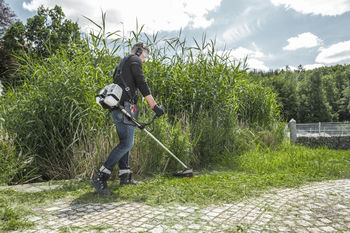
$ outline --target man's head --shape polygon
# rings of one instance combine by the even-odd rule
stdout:
[[[149,48],[146,46],[141,42],[137,42],[132,48],[132,53],[137,55],[138,56],[139,56],[143,63],[144,62],[145,62],[147,57],[149,53]]]

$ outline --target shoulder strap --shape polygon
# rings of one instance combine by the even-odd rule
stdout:
[[[113,79],[114,77],[114,80],[115,84],[119,76],[122,82],[123,82],[124,88],[127,93],[129,97],[131,102],[134,103],[134,97],[137,95],[132,96],[131,92],[130,87],[128,87],[126,83],[122,74],[123,68],[123,67],[126,62],[133,54],[131,54],[124,58],[116,68],[114,72]]]

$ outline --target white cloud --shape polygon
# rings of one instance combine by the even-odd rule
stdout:
[[[288,65],[289,66],[285,66],[281,68],[281,70],[287,71],[287,69],[290,71],[294,71],[298,69],[298,68],[294,66]]]
[[[293,9],[298,12],[305,14],[310,14],[326,16],[334,16],[343,14],[346,12],[350,11],[350,1],[348,0],[270,0],[272,4],[276,6],[283,5],[288,9]]]
[[[135,30],[136,18],[137,18],[139,25],[145,25],[144,32],[151,33],[163,30],[166,31],[177,30],[189,26],[195,28],[205,28],[211,25],[214,20],[207,18],[207,14],[220,6],[222,0],[171,0],[167,1],[159,0],[150,0],[146,2],[141,0],[127,1],[105,0],[96,1],[92,0],[32,0],[28,3],[24,2],[22,7],[30,11],[35,11],[41,5],[52,8],[56,5],[60,5],[68,18],[78,22],[83,31],[88,31],[87,24],[92,25],[82,16],[85,16],[99,23],[101,20],[101,10],[107,14],[106,18],[107,30],[111,31],[122,30],[128,31]]]
[[[251,50],[243,47],[239,47],[231,51],[230,54],[233,59],[243,61],[247,56],[247,66],[249,69],[253,69],[265,71],[268,71],[269,69],[264,63],[261,59],[268,57],[258,49],[256,45],[253,43],[254,50]]]
[[[231,42],[229,43],[235,42],[239,40],[252,34],[252,30],[253,31],[249,25],[245,23],[246,24],[239,25],[235,25],[231,27],[224,32],[222,36],[222,40],[226,42]]]
[[[334,44],[327,48],[322,48],[321,47],[320,52],[317,56],[315,61],[318,63],[324,63],[328,64],[337,63],[342,62],[340,61],[350,60],[350,40],[348,41],[340,42],[336,44]]]
[[[254,69],[264,71],[268,71],[269,69],[264,63],[263,61],[255,59],[248,59],[247,64],[247,65],[249,69]]]
[[[231,56],[239,60],[243,59],[248,56],[248,58],[263,58],[264,56],[264,55],[261,51],[257,50],[251,50],[243,47],[239,47],[231,51]]]
[[[267,15],[268,9],[271,7],[269,3],[266,4],[264,1],[259,1],[259,4],[250,4],[246,7],[241,9],[238,13],[232,13],[227,19],[228,24],[219,25],[218,30],[223,29],[223,31],[218,38],[218,43],[220,46],[224,46],[228,44],[232,44],[250,36],[253,36],[257,31],[264,30],[263,26],[264,26],[265,19]],[[232,7],[235,8],[234,5],[239,4],[232,0]],[[237,11],[237,9],[233,9],[231,10]],[[235,7],[240,7],[239,5]]]
[[[325,66],[324,64],[307,64],[309,65],[305,65],[302,67],[306,70],[310,70],[318,68]]]
[[[284,47],[283,46],[283,50],[296,50],[302,48],[309,48],[318,46],[322,44],[322,40],[320,39],[315,35],[309,32],[307,32],[305,33],[300,34],[296,37],[292,37],[287,40],[288,41],[288,45]]]

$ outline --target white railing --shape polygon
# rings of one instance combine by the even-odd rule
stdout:
[[[297,136],[314,136],[312,135],[319,136],[324,136],[328,137],[335,136],[350,136],[350,123],[344,123],[336,122],[326,123],[320,122],[318,123],[298,123],[296,124]]]
[[[346,136],[350,136],[350,123],[333,122],[329,122],[323,123],[325,122],[311,123],[298,123],[293,119],[286,125],[285,130],[285,134],[290,137],[291,141],[295,142],[297,137],[325,137]],[[289,132],[287,132],[287,129],[289,129]]]

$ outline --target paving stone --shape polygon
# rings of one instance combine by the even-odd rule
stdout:
[[[296,221],[298,225],[305,227],[309,227],[313,225],[309,222],[302,220],[298,220]]]
[[[28,221],[33,222],[35,222],[42,219],[42,218],[37,216],[33,216],[33,217],[28,218]]]
[[[160,233],[164,232],[164,228],[162,226],[158,226],[155,228],[150,230],[150,233]]]
[[[191,224],[193,225],[189,225],[188,228],[191,229],[199,230],[201,227],[201,225],[197,224]]]
[[[298,188],[277,189],[243,201],[216,206],[212,205],[206,207],[179,205],[150,206],[143,203],[134,202],[99,203],[72,205],[69,200],[60,200],[46,206],[44,204],[32,210],[38,215],[28,216],[28,221],[34,222],[35,226],[26,232],[58,232],[61,227],[81,227],[86,228],[100,226],[110,227],[99,232],[197,232],[234,232],[241,227],[248,232],[309,232],[313,233],[324,232],[350,232],[350,180],[336,180],[309,184]],[[85,232],[79,229],[75,232]],[[93,229],[87,232],[97,232]]]
[[[329,224],[333,221],[330,221],[330,220],[326,218],[322,218],[318,220],[320,220],[320,221],[326,224]]]
[[[311,233],[323,233],[324,231],[319,228],[313,228],[315,227],[311,228],[308,228],[308,231]]]
[[[325,232],[335,232],[336,231],[333,227],[327,226],[319,228]]]

